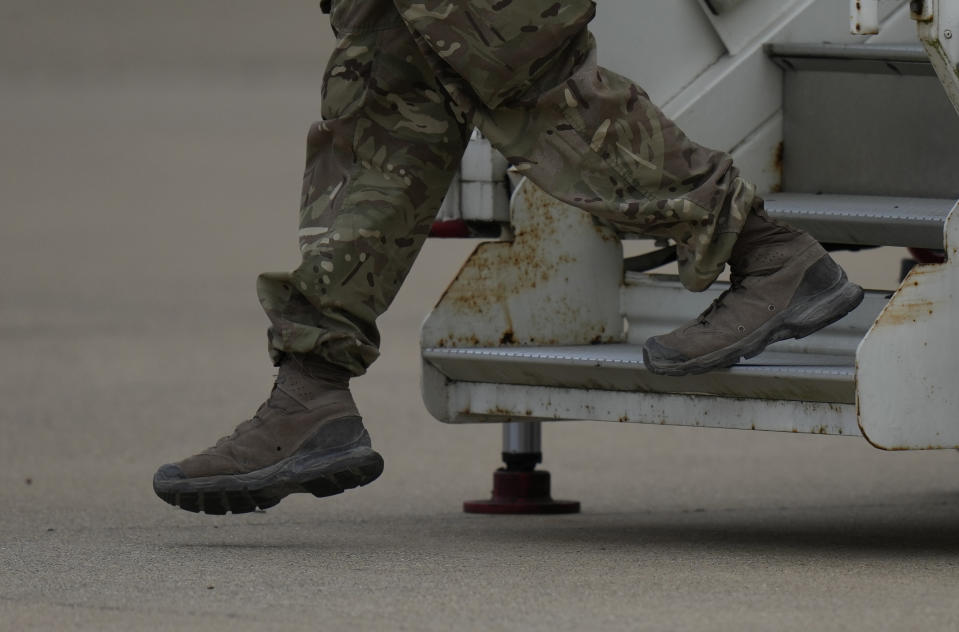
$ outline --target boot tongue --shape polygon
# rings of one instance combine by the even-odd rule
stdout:
[[[285,377],[295,380],[300,379],[315,383],[322,388],[329,389],[346,389],[352,376],[348,371],[332,365],[312,356],[297,354],[288,354],[280,366],[278,378]]]
[[[734,273],[730,276],[730,287],[723,292],[711,303],[707,309],[700,314],[697,319],[700,324],[706,325],[710,325],[710,316],[725,306],[724,301],[732,294],[738,291],[742,291],[745,289],[742,283],[745,277]]]
[[[802,232],[771,220],[764,211],[751,213],[747,219],[730,255],[729,264],[733,277],[764,276],[779,270],[796,252],[796,240],[806,236]]]
[[[265,414],[267,410],[277,410],[284,413],[293,413],[303,411],[307,409],[306,403],[310,398],[302,398],[302,391],[296,388],[295,385],[282,385],[278,376],[277,382],[273,389],[269,398],[257,412],[256,416],[261,417]]]
[[[316,363],[312,366],[294,358],[280,365],[274,389],[269,401],[270,407],[279,407],[289,412],[313,408],[317,399],[330,400],[332,395],[335,400],[343,399],[333,394],[338,393],[350,401],[348,385],[348,373],[339,369]]]

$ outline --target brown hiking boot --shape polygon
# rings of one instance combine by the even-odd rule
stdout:
[[[211,514],[242,513],[273,506],[290,493],[307,492],[319,497],[329,496],[374,481],[383,470],[383,459],[371,447],[371,442],[348,389],[348,373],[310,358],[288,356],[281,365],[271,394],[252,418],[240,424],[232,434],[219,440],[216,445],[177,463],[160,466],[153,479],[154,490],[161,499],[184,510]]]
[[[696,319],[667,334],[648,338],[643,351],[646,367],[653,373],[674,376],[697,374],[734,365],[743,357],[749,358],[759,354],[771,343],[790,338],[802,338],[840,319],[862,301],[863,289],[848,281],[844,271],[808,233],[771,221],[763,210],[750,214],[730,257],[731,285]]]

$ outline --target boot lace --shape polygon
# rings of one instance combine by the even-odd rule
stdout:
[[[257,410],[251,418],[242,422],[228,435],[222,437],[216,441],[215,445],[206,450],[209,451],[219,448],[224,444],[232,440],[238,435],[244,432],[249,428],[262,420],[261,415],[272,408],[281,408],[274,405],[274,396],[277,391],[277,385],[275,379],[274,384],[271,390],[270,396],[259,406]]]
[[[738,292],[744,292],[746,289],[743,284],[746,275],[731,275],[730,280],[730,287],[721,293],[697,318],[697,322],[702,325],[710,325],[710,316],[714,315],[727,306],[725,302],[728,297]]]

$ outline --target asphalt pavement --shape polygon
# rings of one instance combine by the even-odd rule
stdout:
[[[155,498],[149,485],[155,467],[208,446],[248,415],[269,392],[273,371],[265,355],[265,323],[252,288],[257,273],[296,265],[295,234],[304,134],[319,109],[319,80],[331,40],[315,2],[232,0],[190,2],[9,0],[0,7],[0,581],[0,630],[959,630],[959,453],[883,453],[854,438],[592,423],[547,424],[544,429],[545,467],[553,473],[554,496],[581,500],[582,514],[556,517],[493,517],[462,514],[461,501],[488,495],[500,448],[497,426],[448,426],[429,418],[419,396],[418,327],[474,242],[430,241],[382,326],[384,355],[353,389],[387,470],[375,484],[324,500],[298,495],[263,513],[215,517],[180,512]],[[872,286],[890,286],[898,272],[898,251],[846,256],[852,278]]]

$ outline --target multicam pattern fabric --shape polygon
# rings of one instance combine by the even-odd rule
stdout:
[[[322,120],[309,128],[299,236],[302,263],[293,273],[260,275],[258,296],[271,321],[270,348],[275,361],[285,352],[315,354],[359,376],[378,355],[379,336],[374,320],[389,306],[414,261],[457,168],[473,126],[478,127],[517,169],[554,197],[595,214],[624,231],[673,239],[678,247],[681,280],[689,290],[705,290],[722,270],[749,211],[762,205],[752,186],[740,178],[729,156],[690,141],[633,82],[596,65],[594,40],[586,28],[596,9],[589,0],[333,0],[331,22],[339,41],[324,74]]]

